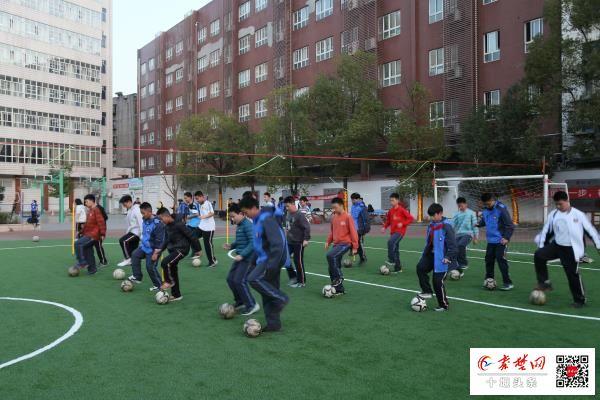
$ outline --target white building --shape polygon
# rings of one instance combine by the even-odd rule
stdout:
[[[33,180],[48,174],[51,164],[58,165],[65,163],[72,165],[72,176],[76,183],[111,175],[112,155],[112,0],[0,0],[0,185],[5,186],[5,199],[0,210],[5,211],[16,202],[28,205],[32,198],[40,199],[42,188],[28,188]],[[57,199],[50,199],[50,208],[57,209]],[[68,209],[68,198],[64,203]]]

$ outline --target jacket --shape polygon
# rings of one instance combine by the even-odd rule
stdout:
[[[354,222],[351,217],[346,211],[341,214],[334,214],[331,223],[331,229],[326,242],[328,246],[332,243],[336,245],[341,244],[351,245],[353,249],[358,249],[358,234],[355,227]]]
[[[600,236],[598,232],[590,222],[585,214],[572,206],[567,216],[569,234],[574,255],[576,260],[578,260],[583,256],[585,251],[584,238],[584,230],[587,232],[594,242],[596,248],[600,251]],[[536,238],[537,245],[541,248],[552,241],[553,232],[553,220],[558,210],[553,210],[548,216],[547,220],[541,232]]]
[[[75,207],[75,222],[78,223],[85,223],[86,221],[86,208],[84,205],[80,204]]]
[[[399,233],[404,237],[406,233],[407,227],[414,221],[414,217],[402,206],[398,205],[388,211],[384,225],[384,229],[390,227],[390,234]],[[402,227],[398,227],[398,223],[402,223]]]
[[[369,216],[366,205],[361,201],[356,203],[352,204],[351,209],[351,214],[355,224],[355,226],[359,235],[363,235],[367,233],[367,228],[368,224]]]
[[[287,239],[289,243],[293,243],[296,244],[304,242],[302,241],[307,241],[311,239],[310,232],[311,228],[305,214],[298,211],[294,213],[288,212],[285,219],[286,223]]]
[[[236,231],[236,236],[235,240],[231,245],[231,249],[236,249],[238,254],[245,260],[251,257],[254,251],[253,240],[253,228],[252,223],[249,219],[245,218],[238,224]]]
[[[291,265],[287,245],[286,236],[278,219],[282,216],[280,210],[269,207],[261,209],[258,215],[253,219],[253,240],[255,264],[260,265],[265,264],[268,269],[274,268],[287,267]]]
[[[95,206],[87,210],[86,221],[83,229],[82,236],[91,237],[93,240],[100,241],[102,237],[106,237],[106,223],[99,208]]]
[[[431,250],[434,257],[434,272],[438,273],[443,272],[447,272],[449,265],[451,265],[456,258],[457,254],[457,248],[454,230],[451,223],[448,219],[444,218],[439,222],[431,222],[427,228],[426,239],[426,244],[423,253],[424,254]],[[451,262],[447,264],[443,262],[444,258],[448,259]]]
[[[164,250],[166,249],[170,252],[177,251],[186,256],[191,247],[194,253],[200,251],[200,245],[198,240],[194,238],[189,228],[185,226],[183,222],[179,221],[175,221],[166,225],[165,224],[166,238],[162,248]]]
[[[458,211],[454,216],[452,220],[452,224],[454,229],[457,236],[462,235],[468,235],[474,238],[478,238],[477,218],[474,211],[470,209],[466,209],[465,211]]]
[[[139,237],[141,237],[142,232],[143,218],[140,210],[140,206],[137,204],[133,204],[131,208],[127,212],[126,219],[128,227],[126,233],[131,233]]]
[[[503,239],[510,240],[514,230],[514,225],[510,215],[506,206],[498,200],[496,202],[492,209],[484,208],[482,212],[482,216],[477,226],[480,227],[486,227],[486,238],[488,243],[493,244],[498,244]]]
[[[140,247],[146,254],[150,254],[157,250],[162,250],[165,240],[165,225],[156,217],[152,217],[148,219],[143,219],[142,226],[142,232],[141,236]]]

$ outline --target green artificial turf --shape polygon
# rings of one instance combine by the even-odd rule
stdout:
[[[188,258],[179,263],[183,301],[163,306],[155,305],[148,278],[131,293],[123,293],[111,273],[121,258],[119,245],[106,244],[110,265],[95,276],[67,277],[66,268],[74,262],[67,241],[43,240],[39,242],[0,242],[1,296],[32,298],[62,303],[81,311],[85,323],[73,337],[41,355],[0,370],[0,400],[21,399],[314,399],[325,398],[348,399],[467,399],[469,392],[469,347],[595,347],[600,339],[600,322],[496,308],[452,299],[449,313],[413,313],[408,306],[414,293],[347,281],[347,295],[327,300],[319,293],[329,279],[309,274],[305,289],[284,289],[292,299],[282,316],[284,331],[249,340],[242,333],[243,317],[222,321],[216,312],[219,304],[233,301],[225,280],[230,263],[224,250],[218,250],[219,266],[215,269],[193,268]],[[600,265],[596,262],[582,272],[590,304],[583,311],[569,308],[571,299],[563,272],[557,267],[549,267],[555,286],[543,308],[528,304],[528,295],[535,282],[531,257],[512,256],[511,272],[516,288],[513,292],[483,291],[483,260],[474,258],[463,280],[446,282],[449,296],[530,309],[600,317]],[[50,343],[69,329],[74,319],[63,310],[47,305],[0,300],[0,364]],[[381,277],[377,271],[385,259],[385,238],[367,238],[368,253],[368,265],[344,270],[347,279],[418,291],[415,267],[423,242],[419,239],[405,239],[401,245],[405,273]],[[311,243],[305,255],[307,271],[327,275],[323,244]],[[216,239],[218,249],[224,240]],[[432,309],[435,299],[427,301]],[[284,271],[282,285],[288,279]],[[262,311],[257,318],[264,322]]]

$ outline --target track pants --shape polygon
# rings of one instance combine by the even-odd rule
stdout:
[[[244,260],[240,261],[237,261],[233,263],[227,277],[227,282],[234,296],[235,304],[236,306],[244,304],[247,310],[251,310],[255,306],[256,302],[250,291],[250,288],[247,280],[247,276],[250,265],[248,261]]]
[[[125,259],[130,259],[134,251],[138,248],[140,239],[138,236],[132,233],[127,233],[119,239],[119,243],[121,247]]]
[[[95,241],[94,246],[99,259],[100,264],[104,265],[108,264],[108,261],[106,257],[106,253],[104,248],[103,245],[103,241],[101,240],[99,241]]]
[[[141,270],[141,260],[145,258],[146,264],[146,269],[154,286],[160,287],[162,283],[162,279],[158,270],[158,260],[153,262],[151,258],[152,254],[148,254],[143,251],[142,248],[136,248],[131,255],[132,275],[139,281],[141,281],[143,277]]]
[[[88,236],[83,236],[75,242],[75,253],[77,260],[77,266],[82,267],[87,266],[88,269],[88,273],[93,273],[97,270],[93,247],[95,246],[96,241]]]
[[[534,255],[534,262],[538,283],[542,284],[549,280],[547,261],[554,259],[559,258],[565,272],[574,301],[581,304],[585,303],[585,295],[584,288],[578,266],[578,260],[575,259],[572,246],[561,246],[553,242],[537,250]]]
[[[366,255],[364,247],[364,239],[366,235],[367,234],[359,234],[358,237],[359,238],[358,242],[359,246],[357,252],[358,255],[361,261],[363,261],[366,259]]]
[[[394,264],[396,270],[402,269],[401,260],[400,262],[399,244],[403,237],[400,233],[393,233],[390,237],[387,243],[388,251],[388,262]]]
[[[298,283],[305,284],[306,280],[305,274],[304,259],[304,247],[302,243],[288,243],[288,249],[290,256],[292,256],[295,267],[294,277],[296,278]]]
[[[280,274],[282,263],[274,263],[269,267],[265,264],[260,264],[251,268],[247,276],[247,280],[252,287],[261,294],[263,301],[263,307],[268,327],[281,328],[280,313],[285,304],[289,302],[288,296],[279,289],[280,285]]]
[[[214,264],[216,261],[214,254],[213,239],[215,231],[208,231],[198,230],[200,231],[200,235],[203,239],[205,249],[208,260],[209,265]]]
[[[327,257],[329,272],[330,277],[332,286],[335,288],[337,293],[344,293],[345,289],[343,285],[343,274],[341,266],[341,262],[344,255],[347,252],[351,249],[351,246],[347,244],[336,244],[329,250],[326,256]]]
[[[439,307],[447,308],[449,306],[444,283],[446,272],[433,272],[433,291],[429,281],[429,272],[434,271],[434,257],[433,253],[429,252],[423,255],[417,265],[417,273],[420,285],[423,293],[431,293],[435,292]]]
[[[468,263],[466,252],[466,248],[472,239],[472,235],[458,235],[456,238],[456,242],[458,249],[457,261],[457,265],[458,269],[461,269],[469,264]]]
[[[181,297],[180,286],[178,274],[178,264],[180,260],[184,258],[189,251],[181,252],[177,250],[169,251],[169,254],[162,259],[161,266],[164,273],[164,277],[165,281],[173,285],[171,289],[171,294],[176,298]]]
[[[499,243],[488,243],[487,245],[485,259],[486,272],[485,279],[494,278],[494,270],[495,262],[497,261],[503,280],[504,285],[512,284],[509,274],[509,266],[506,257],[507,246]]]

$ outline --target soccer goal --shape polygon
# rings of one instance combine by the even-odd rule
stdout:
[[[567,183],[555,183],[550,181],[547,175],[518,175],[512,176],[446,177],[434,179],[434,201],[444,203],[446,210],[456,210],[456,199],[461,196],[466,199],[470,208],[480,216],[482,209],[480,198],[481,194],[487,192],[492,194],[501,202],[506,205],[515,225],[515,229],[507,252],[514,255],[532,256],[536,246],[534,242],[535,237],[541,230],[546,219],[551,206],[551,198],[554,192],[560,190],[568,191]],[[478,252],[485,252],[485,232],[479,232],[480,244],[471,244],[470,250]],[[453,215],[452,211],[447,215]]]

